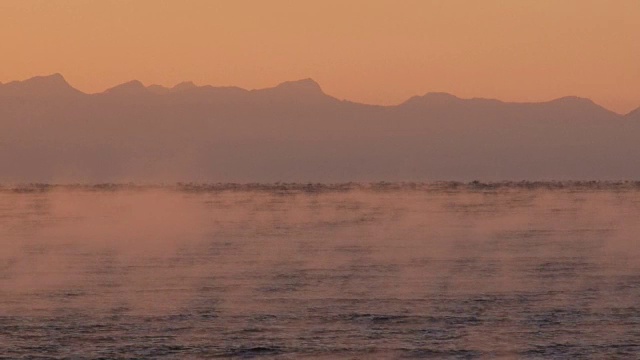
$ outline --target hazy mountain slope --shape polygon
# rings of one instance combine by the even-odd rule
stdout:
[[[640,108],[637,109],[629,113],[624,117],[628,119],[629,120],[640,121]]]
[[[446,94],[431,94],[415,97],[397,106],[374,106],[342,101],[325,94],[312,79],[284,83],[271,89],[248,90],[232,87],[220,88],[184,83],[172,88],[144,85],[134,80],[98,94],[84,94],[74,89],[57,74],[0,85],[0,182],[204,181],[328,181],[423,180],[586,179],[640,179],[639,153],[640,117],[636,112],[622,117],[585,99],[569,97],[543,103],[508,103],[485,99],[462,99]]]

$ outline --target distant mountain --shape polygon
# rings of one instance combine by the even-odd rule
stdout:
[[[297,98],[298,99],[310,100],[314,99],[329,98],[322,90],[318,83],[311,79],[304,79],[302,80],[285,82],[273,88],[254,90],[252,92],[261,96],[265,96],[286,101]]]
[[[458,180],[585,180],[640,179],[640,110],[620,116],[584,98],[568,97],[540,103],[510,103],[489,99],[462,99],[446,93],[432,93],[414,97],[396,106],[375,106],[340,100],[327,95],[313,79],[286,82],[269,89],[247,90],[235,87],[198,86],[187,81],[170,88],[158,85],[146,86],[138,81],[127,82],[97,94],[85,94],[71,87],[60,74],[0,85],[0,182],[167,182],[182,181],[213,182],[257,182],[296,181],[329,182],[390,180],[403,181]]]
[[[15,81],[4,84],[0,84],[0,96],[31,97],[38,97],[43,98],[50,97],[73,96],[78,96],[84,94],[69,85],[61,74],[55,74],[48,76],[39,76],[23,81]]]
[[[158,94],[163,94],[180,92],[190,90],[198,87],[192,82],[188,81],[184,82],[178,84],[171,88],[169,88],[159,85],[151,85],[146,88],[153,93]]]
[[[640,108],[636,109],[637,110],[632,111],[625,116],[626,118],[638,121],[640,121]]]
[[[149,94],[150,92],[140,81],[134,80],[116,86],[106,90],[103,94],[108,95],[133,96],[144,94]]]

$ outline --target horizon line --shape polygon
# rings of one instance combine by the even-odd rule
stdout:
[[[148,88],[153,87],[158,87],[168,90],[175,89],[181,85],[185,84],[190,85],[194,88],[203,88],[208,87],[221,89],[226,88],[234,88],[249,92],[273,89],[286,85],[307,82],[312,82],[322,94],[340,101],[363,105],[381,107],[396,107],[407,103],[412,100],[428,96],[439,95],[448,96],[460,100],[475,100],[496,101],[505,104],[544,104],[566,99],[571,99],[586,100],[603,109],[619,116],[626,116],[640,110],[640,106],[626,113],[621,113],[599,104],[590,98],[573,95],[568,95],[541,101],[507,101],[495,98],[477,97],[463,98],[449,92],[431,91],[425,93],[421,95],[414,95],[399,103],[390,105],[359,102],[346,99],[341,99],[325,93],[320,84],[311,77],[303,78],[295,80],[288,80],[280,82],[273,86],[261,88],[246,88],[230,85],[225,85],[217,86],[209,84],[199,85],[190,80],[181,81],[170,87],[158,84],[152,84],[146,85],[140,80],[134,79],[121,83],[117,84],[99,92],[86,92],[79,89],[70,84],[61,72],[57,72],[47,75],[38,75],[22,80],[13,80],[6,83],[0,82],[0,87],[12,84],[22,83],[38,79],[44,79],[57,78],[61,80],[72,89],[84,95],[95,95],[108,94],[109,91],[128,84],[140,85],[154,95],[164,95],[159,93],[155,93]]]

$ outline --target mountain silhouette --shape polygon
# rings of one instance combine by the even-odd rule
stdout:
[[[635,120],[640,121],[640,108],[637,108],[629,113],[625,116],[626,118]]]
[[[23,81],[15,81],[4,84],[0,84],[0,96],[38,97],[44,98],[51,97],[77,96],[83,94],[68,84],[61,74],[56,73],[48,76],[39,76]]]
[[[430,93],[412,98],[396,106],[368,105],[337,99],[325,93],[313,79],[285,82],[272,88],[252,90],[230,87],[199,86],[187,81],[170,88],[158,85],[146,86],[138,81],[127,82],[97,94],[85,94],[71,87],[60,74],[0,84],[0,182],[171,182],[175,181],[222,182],[266,182],[289,181],[338,182],[348,181],[515,180],[599,180],[640,179],[640,110],[621,116],[583,98],[567,97],[541,103],[512,103],[489,99],[463,99],[447,93]]]
[[[278,94],[282,96],[326,96],[322,90],[319,84],[312,79],[309,78],[296,81],[290,81],[282,83],[273,88],[264,89],[258,90],[254,90],[255,92],[270,93]]]
[[[159,85],[151,85],[146,88],[153,93],[158,94],[163,94],[179,92],[191,90],[198,88],[193,82],[189,81],[184,82],[180,83],[171,88],[169,88]]]
[[[148,94],[149,91],[140,81],[134,80],[116,86],[106,90],[103,94],[116,95],[133,96],[141,94]]]

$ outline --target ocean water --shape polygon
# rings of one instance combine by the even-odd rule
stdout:
[[[248,185],[102,186],[29,186],[0,188],[0,359],[164,358],[168,359],[233,358],[324,358],[328,359],[411,358],[463,359],[482,358],[639,358],[640,350],[640,185],[635,183],[569,183],[439,184]]]

